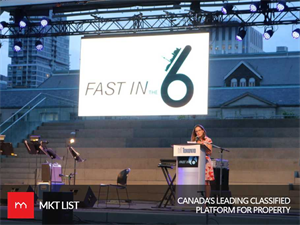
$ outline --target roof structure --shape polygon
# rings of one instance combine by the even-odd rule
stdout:
[[[238,98],[246,93],[252,96],[256,96],[262,99],[270,104],[275,104],[279,106],[300,106],[300,85],[296,86],[290,86],[282,87],[278,86],[274,87],[256,87],[234,88],[210,88],[208,95],[208,107],[213,108],[218,108],[227,103],[233,100]],[[47,97],[46,106],[52,107],[57,106],[65,106],[65,107],[78,104],[79,88],[73,88],[65,89],[61,88],[51,89],[41,89],[26,89],[6,90],[1,92],[0,100],[0,104],[1,108],[20,108],[40,93],[43,93]]]
[[[249,107],[250,106],[255,106],[266,107],[264,106],[271,107],[276,107],[276,104],[273,103],[260,97],[248,92],[246,92],[241,95],[235,98],[228,101],[221,105],[221,107],[230,107],[241,106],[241,105]],[[247,100],[243,102],[246,98]]]
[[[245,63],[263,78],[260,83],[261,86],[296,85],[300,85],[300,52],[286,52],[282,53],[262,53],[256,54],[222,55],[210,55],[209,74],[209,87],[220,87],[224,86],[224,78],[238,65],[243,61]]]
[[[222,105],[237,98],[246,93],[254,95],[271,103],[280,106],[300,106],[300,86],[298,85],[296,86],[281,86],[265,87],[261,86],[257,87],[248,87],[232,88],[228,87],[220,88],[210,88],[209,91],[208,102],[208,106],[212,108],[218,108]]]
[[[68,89],[44,89],[36,88],[34,89],[14,89],[1,91],[0,100],[0,105],[1,109],[8,108],[20,108],[37,96],[42,93],[41,97],[36,100],[38,101],[43,97],[47,97],[47,100],[38,107],[65,107],[74,106],[78,104],[78,88]]]
[[[271,106],[275,105],[280,106],[300,106],[300,52],[289,53],[276,53],[253,54],[221,56],[211,55],[210,58],[209,83],[208,104],[209,108],[219,108],[237,99],[247,96],[253,97],[266,102]],[[79,96],[79,71],[70,71],[68,74],[61,72],[51,77],[43,84],[39,88],[29,89],[9,89],[1,91],[0,100],[0,108],[20,108],[40,93],[42,93],[48,98],[44,105],[48,107],[77,105]],[[224,77],[238,65],[243,63],[257,72],[259,76],[262,76],[261,86],[251,87],[224,87]]]
[[[262,76],[249,66],[246,62],[242,61],[232,69],[224,78],[224,80],[229,77],[232,73],[242,65],[243,65],[248,69],[260,79],[262,79]]]
[[[78,74],[76,75],[55,75],[46,80],[46,81],[39,86],[39,88],[71,88],[78,87],[79,85],[79,78]]]

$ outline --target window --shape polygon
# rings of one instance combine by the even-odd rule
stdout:
[[[43,122],[48,121],[58,121],[58,113],[54,112],[50,113],[52,112],[48,113],[42,113],[41,112],[40,117]]]
[[[246,85],[246,79],[245,78],[241,78],[240,81],[240,87],[245,87]]]
[[[233,78],[231,81],[231,87],[237,87],[237,79]]]
[[[249,85],[250,87],[254,87],[255,85],[255,79],[254,78],[250,78],[249,81]]]
[[[228,40],[232,40],[231,35],[232,37],[232,29],[233,28],[229,27],[228,38]]]
[[[77,120],[81,120],[81,117],[78,117],[78,113],[70,113],[70,120],[74,120],[72,121]]]
[[[226,28],[222,28],[221,31],[222,29],[222,39],[224,42],[226,33]]]

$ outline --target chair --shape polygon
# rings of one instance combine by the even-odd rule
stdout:
[[[100,184],[98,195],[98,203],[99,205],[101,189],[103,187],[107,187],[106,205],[107,208],[107,205],[109,194],[110,187],[116,188],[118,200],[119,202],[119,207],[121,207],[119,195],[119,189],[124,189],[126,190],[127,200],[124,201],[127,202],[128,202],[130,208],[130,204],[131,200],[129,200],[127,188],[127,177],[129,173],[131,170],[132,169],[128,168],[123,170],[118,174],[117,179],[117,183],[116,185],[112,184]]]

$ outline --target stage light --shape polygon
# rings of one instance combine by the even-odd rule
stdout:
[[[265,29],[263,36],[266,40],[268,40],[273,36],[274,32],[272,28],[268,28],[270,29]]]
[[[253,12],[257,12],[259,8],[260,5],[259,2],[255,2],[255,3],[250,4],[250,11]]]
[[[49,19],[47,18],[42,18],[42,21],[41,19],[40,23],[42,27],[46,27],[49,23]]]
[[[222,8],[221,10],[224,15],[225,15],[231,12],[233,8],[233,5],[231,4],[225,4]]]
[[[35,46],[38,51],[44,50],[43,49],[44,47],[42,42],[39,40],[38,39],[35,43]]]
[[[21,28],[25,28],[26,27],[28,22],[26,18],[25,17],[19,21],[19,27]]]
[[[292,35],[293,38],[298,39],[300,35],[300,28],[296,28],[298,29],[293,30]]]
[[[244,28],[240,28],[238,34],[236,34],[236,40],[241,41],[243,40],[246,34],[246,30]]]
[[[8,23],[7,23],[4,21],[3,20],[0,24],[0,31],[4,29],[6,26],[7,28]]]
[[[15,43],[13,49],[14,51],[18,52],[22,50],[22,43],[19,41]]]
[[[76,137],[76,130],[75,132],[71,132],[70,135],[69,143],[71,144],[75,143]]]
[[[285,10],[287,6],[286,5],[286,1],[280,1],[278,2],[276,7],[279,12],[280,10],[280,12]]]

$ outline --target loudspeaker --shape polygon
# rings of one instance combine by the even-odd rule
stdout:
[[[78,185],[72,186],[64,185],[66,186],[62,186],[60,190],[62,192],[72,192],[74,197],[74,201],[80,201],[79,205],[77,205],[81,208],[92,208],[96,202],[97,201],[96,197],[93,192],[90,186],[80,186]]]
[[[7,205],[7,193],[10,192],[34,192],[33,188],[29,185],[2,185],[1,188],[1,204],[3,204]],[[34,203],[35,203],[37,199],[37,195],[35,193],[34,195]]]
[[[48,205],[44,203],[48,202],[59,201],[58,208],[53,208],[49,209],[43,208],[42,217],[42,223],[45,224],[72,224],[73,222],[73,209],[63,209],[62,207],[62,203],[64,206],[68,205],[67,202],[72,201],[73,201],[73,194],[69,192],[44,192],[43,195],[43,205]]]
[[[222,171],[222,190],[227,191],[229,191],[229,169],[225,168],[223,168]],[[214,170],[215,181],[211,181],[211,189],[214,190],[220,190],[220,168],[213,168]]]

